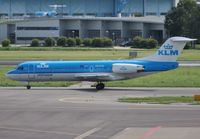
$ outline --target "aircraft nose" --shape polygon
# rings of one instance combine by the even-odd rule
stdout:
[[[5,76],[10,79],[13,79],[12,71],[10,71],[6,73]]]

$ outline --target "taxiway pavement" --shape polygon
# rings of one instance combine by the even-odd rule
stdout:
[[[34,88],[31,90],[27,90],[24,88],[20,87],[18,88],[0,88],[0,139],[159,139],[189,139],[196,139],[200,137],[200,106],[187,105],[183,104],[171,105],[157,105],[135,104],[121,103],[117,102],[117,98],[128,96],[164,96],[189,95],[200,94],[200,88],[131,88],[127,89],[119,88],[108,88],[102,91],[97,91],[93,89],[83,88]]]

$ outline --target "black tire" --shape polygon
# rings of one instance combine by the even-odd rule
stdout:
[[[103,90],[105,86],[103,83],[100,83],[96,85],[96,90]]]
[[[31,86],[29,85],[28,84],[26,88],[29,90],[31,89]]]
[[[100,86],[98,85],[96,85],[96,90],[100,90]]]
[[[104,89],[105,85],[104,83],[100,83],[101,89],[102,91]]]

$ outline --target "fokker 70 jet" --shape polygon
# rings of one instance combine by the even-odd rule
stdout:
[[[23,82],[27,82],[27,89],[31,89],[30,82],[55,81],[88,81],[97,82],[96,87],[97,90],[102,90],[105,86],[103,82],[130,79],[139,77],[160,72],[165,71],[176,69],[180,64],[176,61],[178,56],[180,55],[186,43],[192,41],[196,40],[184,37],[171,37],[152,55],[142,58],[126,60],[109,60],[87,61],[30,61],[19,64],[16,68],[8,72],[6,75],[10,79]]]

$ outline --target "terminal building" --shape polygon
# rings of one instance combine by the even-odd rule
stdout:
[[[137,35],[145,37],[153,37],[159,40],[163,40],[166,36],[164,28],[164,15],[173,7],[177,5],[178,0],[0,0],[0,41],[6,38],[10,38],[13,43],[30,43],[31,39],[37,38],[42,40],[48,37],[60,37],[58,36],[75,37],[87,38],[98,37],[109,37],[116,40],[120,41],[130,39]],[[56,9],[57,15],[55,16],[49,16],[35,17],[36,13],[40,11],[47,12],[53,10],[51,5],[60,5],[61,7]]]

